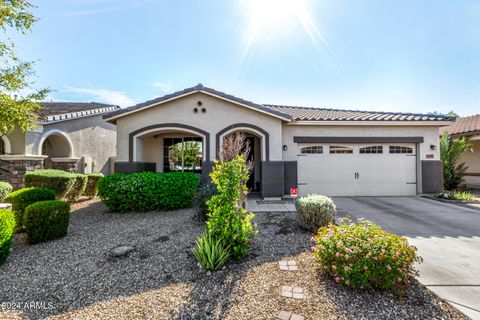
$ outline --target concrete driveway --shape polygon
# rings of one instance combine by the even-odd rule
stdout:
[[[473,319],[480,319],[480,211],[418,197],[334,197],[340,216],[349,216],[354,219],[362,217],[377,223],[389,232],[408,237],[410,243],[417,246],[419,254],[424,258],[424,263],[420,265],[420,281],[444,299]]]

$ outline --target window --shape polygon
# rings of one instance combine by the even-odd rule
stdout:
[[[344,146],[330,146],[330,154],[351,154],[353,153],[353,149],[352,147]]]
[[[360,154],[382,154],[383,152],[383,146],[367,146],[369,147],[364,147],[360,148]]]
[[[303,147],[300,149],[300,153],[303,154],[323,154],[323,146],[320,146],[316,145],[318,146],[313,146]]]
[[[202,138],[186,138],[164,138],[164,172],[182,171],[197,172],[201,172],[201,166],[203,150]]]
[[[413,152],[413,148],[409,147],[399,146],[389,146],[389,153],[392,154],[412,154]]]

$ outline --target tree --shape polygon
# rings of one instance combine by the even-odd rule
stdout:
[[[25,61],[21,60],[15,52],[15,44],[9,39],[0,39],[0,137],[11,132],[17,127],[25,131],[35,126],[34,120],[37,119],[37,112],[40,107],[39,101],[45,98],[50,91],[48,88],[37,90],[33,89],[33,82],[31,79],[34,75],[33,66],[33,62]],[[32,25],[38,20],[30,11],[34,6],[28,0],[2,0],[0,3],[0,28],[5,36],[7,31],[12,29],[24,35],[31,30]]]
[[[443,165],[443,172],[444,188],[447,190],[455,190],[463,181],[465,173],[468,168],[464,163],[458,163],[463,152],[471,150],[472,146],[468,141],[468,137],[453,138],[446,133],[441,136],[440,143],[441,160]]]
[[[441,112],[435,111],[431,112],[431,114],[438,115],[443,115],[455,117],[459,117],[459,115],[455,112],[452,110],[451,111],[445,114],[439,113]]]

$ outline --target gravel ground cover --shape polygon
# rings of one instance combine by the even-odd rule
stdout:
[[[294,213],[259,213],[254,217],[260,232],[254,243],[250,254],[242,261],[231,263],[223,270],[209,274],[199,268],[191,252],[196,236],[203,230],[191,209],[157,213],[108,214],[100,202],[90,201],[73,205],[69,234],[65,238],[32,246],[26,245],[21,234],[16,236],[14,250],[5,265],[0,267],[0,302],[4,308],[0,310],[0,319],[207,319],[274,319],[281,309],[303,316],[307,319],[467,319],[418,283],[401,299],[389,294],[376,291],[358,291],[340,287],[316,271],[313,259],[308,251],[310,234],[296,226]],[[280,297],[281,286],[294,286],[306,289],[307,298],[303,300]],[[299,271],[279,271],[278,260],[296,260]],[[133,247],[132,251],[127,250],[124,256],[118,255],[119,247]]]

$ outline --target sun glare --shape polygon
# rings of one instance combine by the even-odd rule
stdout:
[[[248,21],[246,29],[243,35],[242,46],[242,60],[248,60],[252,54],[256,45],[260,43],[269,43],[282,38],[293,31],[299,26],[302,28],[318,50],[321,43],[330,54],[332,53],[327,43],[315,24],[310,12],[309,0],[241,0],[245,5],[248,17]]]

